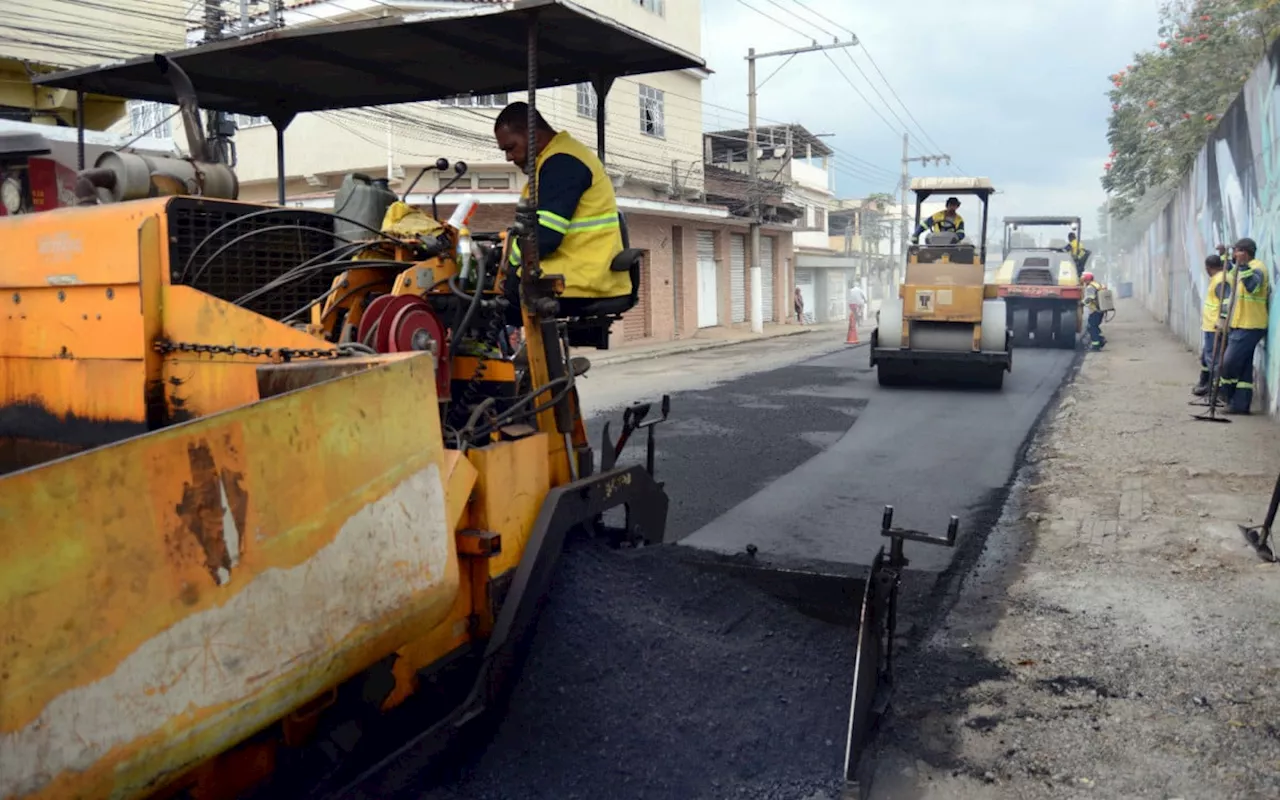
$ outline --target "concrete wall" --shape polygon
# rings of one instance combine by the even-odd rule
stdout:
[[[1280,277],[1280,40],[1259,64],[1163,210],[1136,245],[1130,247],[1112,281],[1131,280],[1135,296],[1192,349],[1198,351],[1200,310],[1207,284],[1202,261],[1220,241],[1229,246],[1241,237],[1251,237],[1258,243],[1258,257],[1267,265],[1273,286]],[[1268,413],[1275,417],[1280,396],[1276,386],[1280,376],[1280,303],[1271,302],[1270,325],[1265,345],[1259,347],[1255,367],[1261,402]]]

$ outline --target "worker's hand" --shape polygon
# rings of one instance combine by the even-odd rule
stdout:
[[[918,241],[919,237],[915,235],[913,235],[910,239],[910,243],[914,245],[918,244]]]
[[[1226,254],[1227,250],[1226,245],[1222,244],[1218,244],[1216,247],[1217,252],[1221,256]]]

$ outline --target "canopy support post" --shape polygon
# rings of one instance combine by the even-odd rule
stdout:
[[[286,202],[286,178],[284,133],[295,117],[293,113],[270,115],[269,117],[275,130],[276,136],[277,176],[277,185],[278,205],[283,207]]]
[[[606,163],[606,100],[615,79],[614,76],[594,75],[591,82],[596,95],[597,106],[596,117],[597,154],[602,164]]]
[[[86,169],[85,133],[85,123],[84,114],[85,98],[83,90],[77,90],[76,95],[76,115],[77,137],[77,159],[78,169],[82,170]]]

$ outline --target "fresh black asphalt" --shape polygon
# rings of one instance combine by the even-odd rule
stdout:
[[[447,800],[646,798],[784,800],[834,800],[839,794],[856,629],[817,620],[733,577],[700,569],[678,555],[695,545],[730,552],[754,543],[763,557],[804,557],[856,566],[879,544],[880,507],[889,502],[900,510],[896,522],[942,533],[948,513],[965,516],[964,536],[978,536],[993,518],[1025,437],[1071,365],[1071,352],[1019,352],[1003,393],[878,388],[863,348],[850,348],[770,372],[748,375],[707,390],[672,395],[671,420],[658,428],[657,471],[671,499],[667,539],[680,545],[616,552],[586,541],[566,551],[509,709],[485,748],[455,762],[445,778],[429,778],[411,755],[364,788],[359,796]],[[930,573],[943,568],[952,551],[908,544],[914,562]],[[627,460],[644,457],[643,438],[636,437]],[[603,418],[589,425],[596,443]]]

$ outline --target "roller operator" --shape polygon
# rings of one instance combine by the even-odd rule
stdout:
[[[957,242],[965,237],[964,219],[956,212],[961,204],[959,199],[955,197],[949,197],[946,201],[944,210],[937,212],[919,223],[911,238],[912,244],[918,244],[919,235],[926,230],[932,233],[955,233]]]

